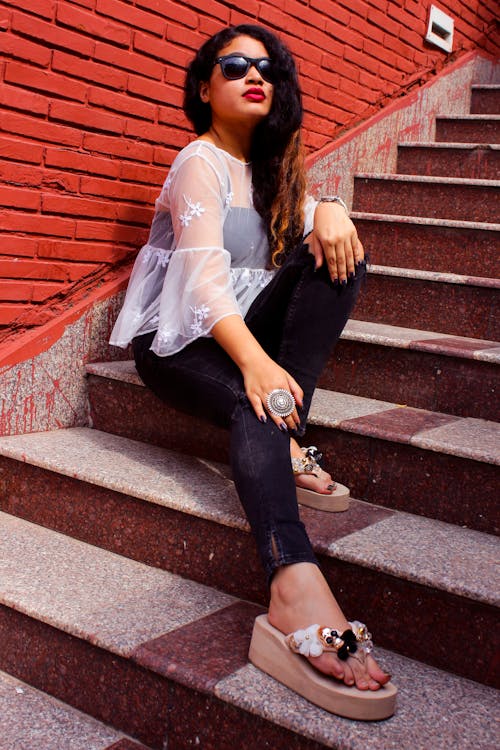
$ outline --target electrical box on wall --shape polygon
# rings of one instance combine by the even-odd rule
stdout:
[[[447,52],[452,52],[454,24],[453,19],[435,6],[431,4],[427,33],[425,39],[426,41],[439,47]]]

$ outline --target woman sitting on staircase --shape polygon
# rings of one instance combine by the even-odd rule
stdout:
[[[259,26],[243,25],[222,30],[203,45],[188,68],[184,107],[198,137],[178,154],[159,197],[148,243],[139,253],[111,342],[124,347],[133,341],[137,370],[147,386],[165,402],[231,430],[231,464],[235,485],[255,538],[270,587],[269,615],[257,619],[250,652],[251,660],[274,677],[331,711],[355,718],[383,718],[393,713],[395,689],[372,656],[369,635],[361,623],[347,621],[320,570],[298,510],[297,500],[332,511],[346,509],[348,490],[335,483],[316,461],[315,449],[301,450],[295,438],[303,435],[315,384],[348,318],[366,271],[363,249],[342,199],[330,195],[317,202],[305,195],[305,171],[300,133],[302,106],[295,65],[290,52],[276,36]]]

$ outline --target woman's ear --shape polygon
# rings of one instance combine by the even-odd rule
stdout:
[[[200,85],[199,90],[199,94],[200,98],[203,103],[208,103],[209,101],[209,86],[208,82],[201,82]]]

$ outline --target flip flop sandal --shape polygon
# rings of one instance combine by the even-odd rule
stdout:
[[[338,483],[333,483],[332,493],[328,494],[324,494],[301,487],[297,487],[297,499],[299,503],[317,509],[332,512],[340,512],[348,509],[350,493],[349,489],[343,485]],[[319,464],[322,455],[314,445],[307,448],[302,448],[303,456],[300,458],[296,457],[291,459],[293,472],[294,475],[307,474],[311,474],[318,477],[322,470]]]
[[[347,685],[323,674],[314,668],[304,656],[318,656],[324,652],[336,652],[340,660],[345,660],[357,653],[362,657],[373,650],[371,638],[365,625],[356,621],[351,623],[352,630],[347,630],[340,634],[328,627],[314,625],[286,636],[271,625],[266,614],[256,617],[249,652],[249,659],[254,665],[311,702],[334,714],[356,720],[381,720],[392,716],[395,710],[397,689],[390,681],[375,691],[368,690],[364,691]]]

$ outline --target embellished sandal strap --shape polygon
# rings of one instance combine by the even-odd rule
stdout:
[[[286,643],[293,652],[312,657],[319,656],[324,652],[335,652],[340,660],[346,660],[350,655],[354,655],[359,647],[366,655],[373,650],[373,644],[366,625],[358,621],[349,622],[351,629],[346,629],[342,634],[331,628],[314,624],[303,630],[298,630],[286,637]]]
[[[323,455],[318,450],[316,446],[309,446],[311,447],[301,449],[303,454],[303,457],[295,457],[291,459],[292,467],[294,475],[301,474],[312,474],[318,477],[321,470],[319,463]]]

